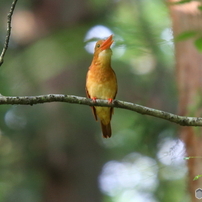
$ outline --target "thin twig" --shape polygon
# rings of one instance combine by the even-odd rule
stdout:
[[[11,27],[12,29],[11,25],[12,17],[16,4],[18,0],[14,0],[12,3],[10,10],[7,16],[7,30],[4,46],[2,52],[0,56],[0,66],[2,65],[4,61],[4,57],[6,52],[7,51],[10,38],[11,32]]]
[[[10,96],[0,96],[0,105],[31,105],[43,103],[56,102],[62,102],[86,105],[93,106],[102,106],[120,108],[125,109],[139,113],[144,115],[148,115],[163,119],[183,126],[202,126],[202,118],[198,117],[191,117],[181,116],[155,109],[132,103],[118,100],[114,100],[112,103],[108,103],[108,101],[107,100],[103,100],[97,99],[95,103],[90,99],[84,98],[86,97],[81,97],[72,95],[52,94],[48,94],[50,95],[28,96],[22,96],[18,97]]]

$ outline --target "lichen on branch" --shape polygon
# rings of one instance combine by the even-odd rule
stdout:
[[[143,115],[148,115],[163,119],[183,126],[202,126],[202,118],[198,117],[193,117],[181,116],[160,110],[155,109],[132,103],[119,100],[115,100],[111,103],[108,103],[108,100],[104,100],[98,99],[95,102],[90,99],[83,97],[73,95],[53,94],[47,94],[49,95],[29,96],[0,96],[0,105],[30,105],[46,103],[55,102],[64,102],[74,104],[78,104],[92,106],[101,106],[119,108],[128,110],[136,112]]]

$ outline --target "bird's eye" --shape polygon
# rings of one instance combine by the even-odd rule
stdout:
[[[100,46],[100,44],[98,44],[97,47],[98,49]]]

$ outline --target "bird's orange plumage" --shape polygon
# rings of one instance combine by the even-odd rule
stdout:
[[[96,43],[95,48],[93,60],[90,66],[87,74],[86,83],[86,88],[87,96],[95,101],[97,99],[106,99],[110,102],[115,98],[117,91],[117,83],[116,76],[112,68],[111,67],[111,58],[112,52],[110,48],[111,44],[113,43],[112,36],[112,35],[105,40],[100,40]],[[111,123],[110,125],[111,117],[113,112],[113,108],[107,107],[93,107],[93,111],[96,121],[98,117],[100,119],[103,135],[106,138],[111,137]]]

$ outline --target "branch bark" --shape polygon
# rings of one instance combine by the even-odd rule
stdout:
[[[14,0],[12,3],[10,10],[7,16],[7,30],[4,46],[0,56],[0,66],[2,65],[4,61],[4,57],[6,52],[7,51],[10,38],[11,32],[11,27],[12,29],[11,25],[12,17],[16,4],[18,0]]]
[[[0,96],[0,105],[31,105],[44,103],[57,102],[63,102],[75,104],[79,104],[91,106],[98,106],[120,108],[132,111],[134,111],[143,115],[148,115],[167,120],[168,121],[184,126],[202,126],[202,118],[198,117],[189,117],[176,115],[171,113],[155,109],[132,103],[119,100],[115,100],[111,103],[110,103],[106,100],[97,99],[95,103],[90,99],[83,97],[71,95],[55,94],[47,94],[49,95],[29,96],[18,96],[20,97],[12,96]]]

